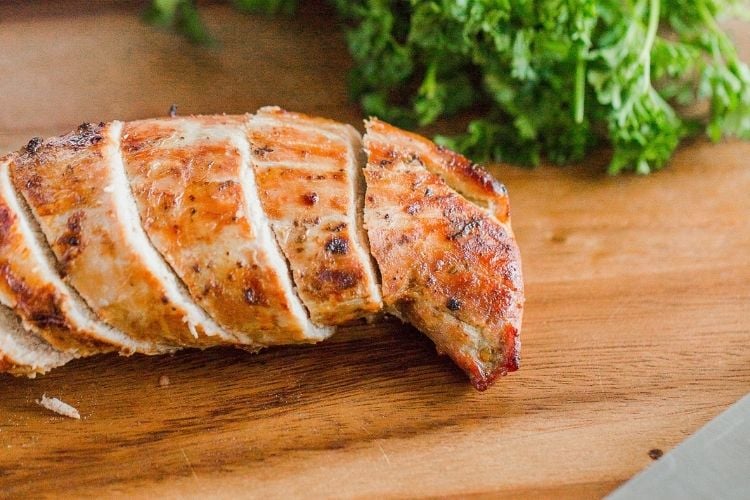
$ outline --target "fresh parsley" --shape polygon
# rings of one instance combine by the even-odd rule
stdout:
[[[750,70],[738,57],[736,49],[717,21],[720,16],[740,12],[741,0],[363,0],[355,1],[332,0],[347,25],[347,43],[356,65],[350,77],[352,92],[366,112],[407,127],[423,126],[465,110],[478,115],[463,135],[436,139],[478,160],[508,161],[536,166],[543,159],[562,164],[580,161],[596,144],[609,144],[613,150],[609,173],[631,170],[644,175],[665,165],[682,139],[703,130],[714,142],[726,136],[750,138]],[[154,23],[174,26],[195,42],[211,41],[192,0],[154,0],[146,16]],[[293,14],[297,0],[236,0],[232,3],[245,12]],[[709,104],[706,116],[688,117],[683,109],[704,99]]]

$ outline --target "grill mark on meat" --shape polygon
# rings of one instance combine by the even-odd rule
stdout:
[[[253,153],[257,155],[262,158],[265,158],[266,156],[274,151],[271,147],[267,146],[263,146],[261,147],[256,147],[252,149]]]
[[[36,174],[34,174],[29,176],[25,182],[26,191],[32,202],[38,205],[44,205],[48,203],[48,201],[45,190],[43,188],[43,181],[42,177]]]

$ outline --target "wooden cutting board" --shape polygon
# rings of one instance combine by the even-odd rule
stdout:
[[[599,497],[650,463],[649,450],[667,451],[750,389],[750,144],[735,142],[713,145],[700,140],[683,148],[666,171],[647,177],[601,175],[606,153],[581,167],[526,170],[498,166],[492,170],[510,189],[515,230],[522,250],[528,300],[523,331],[522,368],[482,394],[472,389],[459,371],[416,331],[393,321],[347,329],[330,342],[314,347],[273,349],[256,356],[225,348],[156,358],[103,356],[75,362],[35,381],[0,376],[0,497],[79,495],[187,497],[204,496],[420,496]],[[347,100],[345,74],[349,64],[342,38],[327,8],[309,2],[294,20],[241,16],[222,6],[208,7],[205,15],[220,45],[208,50],[189,46],[176,36],[140,25],[134,5],[104,2],[28,3],[24,5],[0,4],[0,153],[18,148],[32,136],[61,134],[80,122],[164,115],[173,101],[182,113],[244,112],[268,103],[360,124],[359,110]],[[80,422],[57,416],[34,404],[45,393],[73,404],[82,412]],[[163,375],[171,384],[160,388]]]

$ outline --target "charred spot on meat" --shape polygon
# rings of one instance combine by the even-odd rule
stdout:
[[[331,237],[326,243],[325,248],[327,252],[333,254],[338,255],[342,255],[346,254],[349,250],[349,244],[347,240],[343,238],[339,237]]]
[[[43,139],[40,137],[34,137],[29,141],[25,147],[25,151],[32,155],[36,154],[43,145]]]
[[[302,195],[303,201],[306,205],[311,206],[315,205],[319,200],[319,195],[315,192],[309,192]]]

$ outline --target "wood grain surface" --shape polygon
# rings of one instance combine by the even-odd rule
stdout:
[[[256,356],[229,349],[185,352],[169,357],[101,357],[77,361],[34,381],[0,376],[0,497],[104,496],[161,497],[329,497],[416,496],[601,497],[650,463],[649,449],[668,450],[750,390],[750,144],[735,142],[713,145],[700,140],[682,148],[668,169],[650,177],[600,175],[606,153],[574,169],[493,167],[510,190],[514,225],[523,254],[527,291],[521,370],[503,379],[485,393],[477,393],[447,359],[437,357],[432,344],[412,329],[393,321],[346,329],[330,342],[314,347],[273,349]],[[345,74],[349,64],[343,40],[327,7],[307,2],[300,16],[289,20],[242,16],[221,5],[208,7],[205,15],[220,45],[209,50],[192,47],[173,35],[141,25],[136,5],[113,2],[11,3],[0,4],[0,152],[18,148],[34,135],[58,135],[84,120],[130,119],[165,114],[173,101],[182,113],[244,112],[268,103],[359,124],[362,115],[347,99]],[[46,392],[79,408],[81,421],[56,416],[34,403]]]

